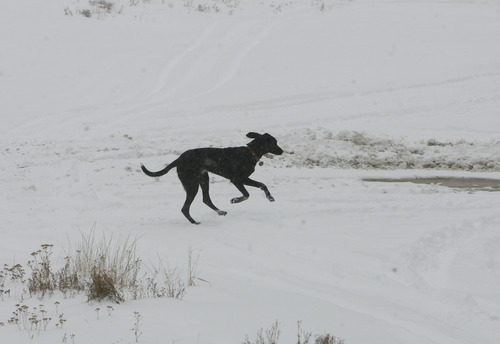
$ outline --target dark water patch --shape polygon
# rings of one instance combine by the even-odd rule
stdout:
[[[368,182],[397,183],[408,183],[432,185],[436,185],[443,186],[455,189],[459,189],[473,191],[489,191],[491,192],[500,191],[500,180],[498,179],[456,177],[417,177],[413,178],[364,178],[363,181]]]

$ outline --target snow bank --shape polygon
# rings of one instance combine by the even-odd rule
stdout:
[[[468,141],[463,139],[454,141],[441,141],[435,138],[423,141],[413,142],[408,139],[372,135],[365,132],[349,131],[344,131],[336,133],[324,128],[315,128],[282,133],[279,138],[283,141],[287,156],[273,158],[283,166],[337,168],[376,169],[424,169],[470,171],[500,171],[500,140],[478,141]]]

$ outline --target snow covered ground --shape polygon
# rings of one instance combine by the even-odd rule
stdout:
[[[63,311],[66,322],[61,329],[52,323],[38,334],[7,323],[24,292],[15,288],[0,300],[0,339],[10,343],[134,343],[134,311],[142,315],[140,343],[239,343],[279,320],[281,332],[279,343],[297,342],[297,321],[314,334],[330,333],[352,343],[403,343],[498,343],[500,336],[500,192],[430,184],[373,182],[368,179],[459,178],[485,178],[496,188],[500,183],[500,3],[496,1],[341,0],[239,1],[183,0],[115,1],[110,13],[84,0],[4,0],[0,2],[0,217],[0,264],[24,265],[42,244],[53,244],[54,257],[62,261],[67,244],[93,229],[117,237],[137,236],[137,254],[145,263],[160,258],[185,273],[189,248],[198,256],[198,276],[206,281],[188,288],[184,299],[144,299],[115,304],[111,316],[103,311],[109,304],[88,303],[84,294],[71,298],[23,299],[31,307],[42,303],[52,317]],[[247,131],[268,132],[275,136],[286,154],[267,158],[252,177],[267,184],[277,202],[269,203],[260,190],[252,189],[249,200],[235,206],[228,201],[239,193],[228,181],[213,175],[211,193],[214,203],[229,214],[221,218],[196,198],[190,213],[203,224],[194,227],[179,213],[185,194],[173,170],[158,181],[143,175],[139,163],[158,170],[188,148],[245,146]]]

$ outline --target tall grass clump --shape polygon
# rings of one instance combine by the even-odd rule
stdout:
[[[82,234],[81,240],[76,246],[73,252],[73,256],[68,256],[66,268],[68,281],[69,286],[73,285],[77,290],[86,289],[89,300],[96,300],[101,301],[107,299],[117,302],[123,301],[127,296],[134,295],[134,291],[138,286],[138,276],[141,265],[141,261],[136,255],[136,246],[137,240],[129,237],[115,239],[112,235],[108,237],[104,234],[98,238],[94,228],[87,234]]]
[[[53,245],[43,244],[39,250],[32,253],[32,258],[27,264],[31,271],[25,273],[21,266],[17,265],[9,270],[5,267],[0,276],[0,297],[11,291],[4,288],[6,278],[10,276],[12,280],[27,275],[27,289],[31,297],[35,296],[41,298],[47,295],[51,296],[56,291],[62,292],[66,297],[72,297],[80,293],[85,293],[90,301],[104,301],[121,302],[132,299],[164,297],[182,299],[186,292],[186,283],[181,279],[179,269],[168,269],[159,258],[159,264],[144,267],[142,260],[136,255],[137,239],[129,236],[124,238],[116,238],[112,235],[98,235],[94,228],[90,232],[81,234],[81,239],[75,244],[69,244],[69,249],[65,251],[64,265],[56,270],[51,259]],[[194,286],[194,280],[206,281],[195,275],[197,271],[198,257],[193,261],[191,248],[188,253],[189,264],[187,286]]]
[[[80,292],[86,292],[89,300],[95,300],[99,301],[106,300],[117,302],[123,301],[131,295],[137,295],[135,291],[138,287],[138,276],[142,262],[136,256],[136,240],[132,240],[128,237],[124,239],[115,239],[112,235],[108,237],[104,234],[99,237],[93,228],[87,235],[83,233],[80,241],[75,245],[74,249],[70,249],[65,258],[65,262],[62,268],[55,270],[51,259],[53,245],[43,244],[39,250],[32,253],[32,258],[27,264],[31,271],[31,275],[27,280],[27,285],[30,296],[44,297],[47,293],[50,297],[55,291],[61,291],[68,297]]]

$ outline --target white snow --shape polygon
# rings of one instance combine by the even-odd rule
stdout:
[[[347,344],[498,343],[500,336],[500,193],[423,184],[368,182],[366,178],[410,179],[417,177],[486,178],[500,184],[500,2],[492,0],[450,1],[292,0],[288,1],[156,0],[147,1],[111,0],[115,5],[110,14],[84,0],[4,0],[0,2],[0,219],[0,264],[25,264],[42,244],[54,244],[54,259],[61,261],[70,242],[93,229],[117,237],[137,236],[137,254],[145,263],[161,258],[185,274],[189,248],[199,256],[199,277],[207,281],[188,288],[184,299],[144,299],[116,304],[110,316],[104,310],[109,303],[89,303],[83,293],[73,298],[30,298],[18,288],[0,299],[0,338],[7,343],[134,343],[134,310],[142,315],[140,343],[239,343],[279,320],[281,332],[279,343],[297,342],[297,321],[314,334],[330,333],[345,339]],[[252,197],[238,205],[228,202],[240,192],[226,180],[213,175],[210,191],[215,204],[229,214],[223,218],[204,205],[198,195],[190,214],[203,224],[193,227],[180,212],[185,195],[174,170],[158,181],[145,176],[139,168],[141,162],[156,171],[185,150],[198,147],[244,146],[248,131],[268,132],[276,137],[285,155],[265,158],[252,177],[267,184],[277,202],[269,203],[260,189],[249,189]],[[52,324],[35,334],[7,323],[20,299],[31,307],[41,304],[56,318],[55,300],[67,321],[61,329]],[[91,19],[81,15],[80,10],[90,9]],[[102,309],[98,320],[95,307]]]

